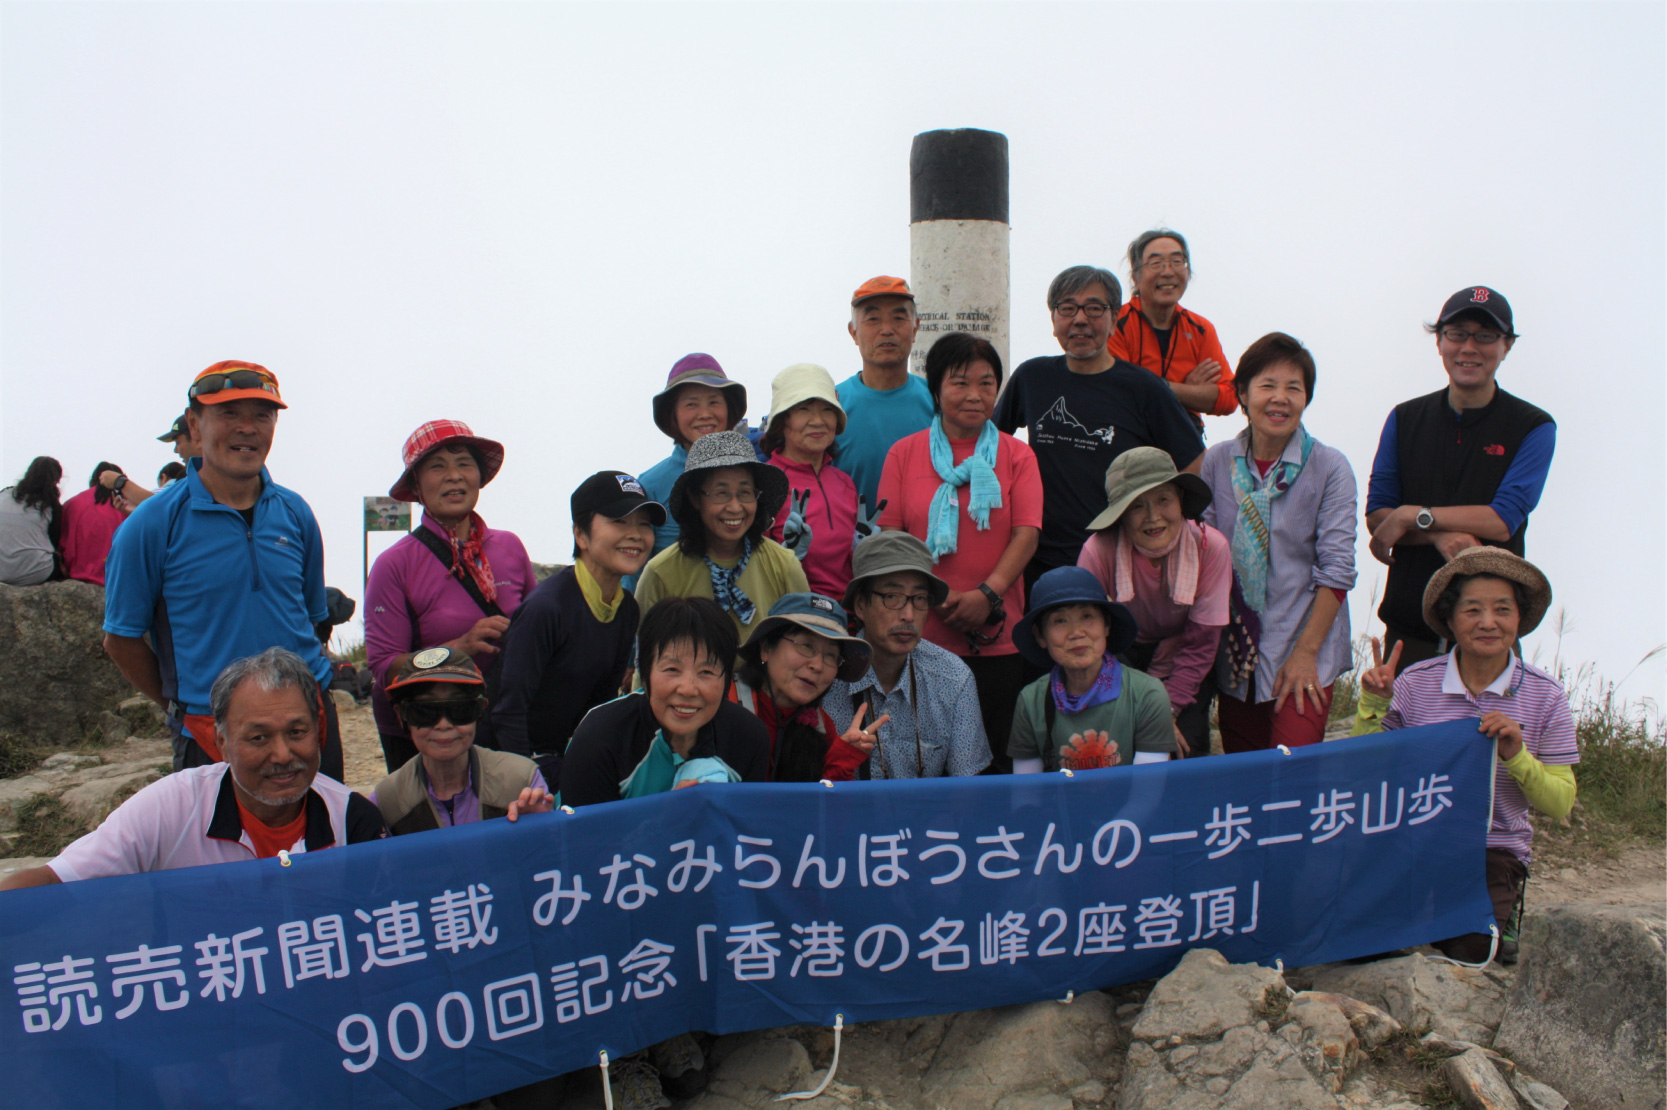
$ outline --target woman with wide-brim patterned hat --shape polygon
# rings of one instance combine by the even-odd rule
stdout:
[[[495,477],[504,463],[504,445],[477,435],[462,421],[440,420],[424,423],[406,439],[402,453],[402,472],[388,493],[394,499],[422,504],[423,516],[417,528],[378,558],[369,574],[364,612],[367,662],[375,678],[371,702],[389,771],[396,770],[417,753],[383,690],[389,666],[398,657],[427,646],[443,646],[469,655],[484,674],[491,675],[510,618],[537,581],[524,545],[514,533],[489,528],[476,510],[481,488]],[[488,712],[477,725],[476,744],[494,748]]]

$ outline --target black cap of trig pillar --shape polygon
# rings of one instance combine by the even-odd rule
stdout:
[[[1005,134],[977,129],[946,129],[917,134],[913,140],[910,161],[911,187],[911,223],[938,220],[980,220],[1007,223],[1009,219],[1008,173],[1008,141]]]

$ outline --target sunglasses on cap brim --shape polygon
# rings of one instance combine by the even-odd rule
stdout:
[[[189,390],[189,397],[195,399],[216,394],[229,389],[256,389],[272,394],[274,398],[278,397],[278,386],[269,376],[253,370],[241,369],[205,377],[194,383]]]
[[[401,716],[408,727],[426,728],[433,727],[444,717],[454,725],[467,725],[477,722],[484,713],[485,700],[479,696],[466,699],[438,701],[407,701],[399,703],[398,708]]]

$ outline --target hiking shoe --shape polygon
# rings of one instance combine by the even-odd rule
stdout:
[[[1514,939],[1502,939],[1499,945],[1496,960],[1501,966],[1512,967],[1518,963],[1519,953],[1519,942]]]

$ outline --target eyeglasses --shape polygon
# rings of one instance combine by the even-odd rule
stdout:
[[[1160,272],[1167,269],[1177,273],[1188,271],[1189,263],[1185,255],[1175,254],[1167,256],[1155,256],[1145,259],[1141,264],[1140,269],[1152,269]]]
[[[929,595],[922,594],[918,595],[893,592],[875,592],[872,596],[879,600],[882,606],[891,610],[902,610],[908,607],[922,611],[930,610],[931,602]]]
[[[1504,333],[1484,330],[1470,331],[1460,328],[1446,328],[1441,331],[1441,336],[1449,342],[1456,344],[1462,344],[1468,341],[1472,341],[1479,346],[1490,346],[1504,338]]]
[[[188,396],[193,399],[215,394],[228,389],[258,389],[278,396],[278,390],[276,384],[269,376],[253,370],[239,369],[199,380],[190,387]]]
[[[467,725],[477,722],[483,714],[485,707],[485,699],[477,697],[464,700],[432,701],[414,700],[399,703],[400,713],[407,727],[424,728],[435,727],[443,716],[454,725]]]
[[[1095,301],[1079,304],[1072,301],[1063,301],[1054,306],[1054,313],[1062,319],[1072,319],[1080,312],[1085,314],[1089,319],[1099,319],[1111,310],[1111,306],[1103,302]]]
[[[821,662],[828,667],[836,670],[842,666],[844,661],[842,654],[835,648],[823,648],[812,642],[783,636],[782,642],[792,645],[802,661],[810,661],[820,656]]]
[[[702,498],[714,504],[727,504],[732,501],[737,500],[744,504],[751,504],[756,503],[758,496],[758,491],[751,488],[744,488],[736,491],[725,489],[714,491],[702,491]]]

